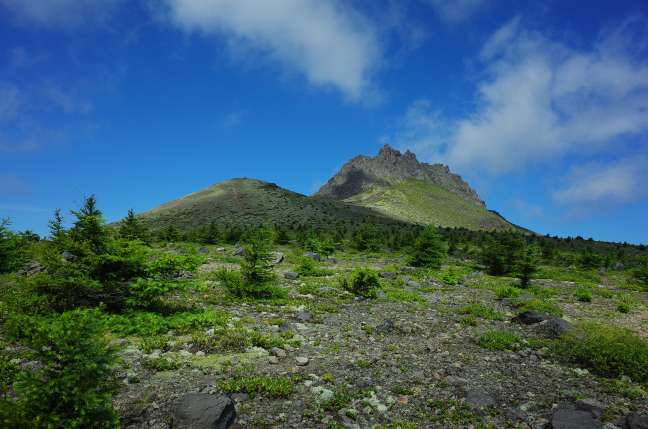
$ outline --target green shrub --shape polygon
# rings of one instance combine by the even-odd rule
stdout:
[[[167,333],[170,330],[175,330],[181,333],[191,332],[196,329],[207,329],[213,327],[217,327],[224,326],[228,323],[230,316],[226,313],[213,310],[207,310],[198,312],[184,312],[178,313],[165,317],[157,313],[151,312],[135,311],[119,314],[104,315],[103,320],[109,330],[118,335],[124,335],[153,336]]]
[[[172,340],[172,337],[165,335],[156,335],[152,336],[148,336],[143,338],[140,345],[142,349],[145,353],[150,353],[155,350],[159,350],[162,352],[166,352],[170,350],[169,342]]]
[[[546,300],[538,299],[531,299],[529,300],[516,301],[515,304],[521,312],[529,311],[533,311],[541,313],[544,313],[561,317],[563,314],[562,310],[556,305],[550,301]]]
[[[629,313],[637,304],[637,300],[628,294],[623,294],[618,296],[617,310],[622,313]]]
[[[146,357],[142,363],[144,367],[148,369],[156,372],[163,371],[172,371],[178,369],[183,366],[180,361],[165,357],[161,357]]]
[[[235,393],[244,392],[253,397],[257,394],[264,393],[272,397],[280,397],[284,398],[293,393],[294,387],[294,383],[290,378],[284,377],[279,377],[261,376],[237,376],[220,382],[219,386],[222,391],[229,393]]]
[[[578,286],[575,292],[575,297],[576,297],[578,301],[585,302],[591,302],[593,297],[592,290],[589,286]]]
[[[185,255],[163,254],[148,265],[147,269],[148,275],[154,278],[165,279],[171,279],[178,276],[182,272],[194,272],[202,262],[202,258],[192,255]]]
[[[648,261],[644,261],[639,268],[635,269],[632,274],[634,278],[641,286],[645,291],[648,291]]]
[[[126,305],[131,309],[153,309],[161,306],[161,297],[174,290],[178,289],[183,286],[177,282],[166,280],[159,280],[143,278],[139,278],[128,285],[129,296],[126,301]]]
[[[580,324],[573,330],[564,335],[556,342],[555,346],[558,353],[573,362],[588,368],[601,375],[611,377],[628,376],[634,381],[642,383],[648,382],[648,343],[627,329],[613,326],[590,322]]]
[[[301,258],[300,262],[296,269],[296,272],[303,276],[324,276],[331,275],[333,271],[319,267],[317,263],[313,259],[304,257],[305,258]]]
[[[510,331],[494,330],[490,330],[481,335],[479,339],[479,345],[484,348],[492,350],[512,350],[521,340],[518,334]]]
[[[495,293],[498,299],[515,298],[519,297],[522,293],[522,292],[519,288],[511,286],[501,286],[496,289]]]
[[[505,315],[503,313],[496,310],[483,304],[477,303],[473,303],[463,307],[459,310],[459,314],[467,315],[471,315],[485,319],[490,320],[496,320],[501,321],[505,319]]]
[[[43,368],[35,371],[23,371],[13,385],[18,398],[15,404],[16,414],[20,420],[13,427],[115,428],[119,426],[118,418],[112,407],[111,397],[116,390],[112,366],[115,360],[114,350],[108,345],[102,334],[99,310],[74,310],[55,317],[22,319],[29,325],[23,325],[15,335],[34,351],[36,359],[43,364]]]
[[[415,266],[434,268],[439,268],[447,255],[447,248],[438,233],[436,228],[432,226],[427,226],[420,234],[414,243],[410,257],[410,263]]]
[[[451,267],[449,267],[441,273],[440,280],[445,284],[453,286],[458,284],[459,280],[459,276],[455,269]]]
[[[259,285],[271,282],[275,277],[272,262],[273,257],[271,252],[273,241],[273,235],[271,230],[267,228],[259,228],[249,233],[246,237],[246,243],[244,246],[244,259],[241,265],[241,272],[245,284],[250,285]]]
[[[341,286],[346,290],[351,292],[356,295],[366,298],[376,298],[379,289],[381,289],[380,282],[378,275],[375,271],[368,268],[358,268],[353,271],[350,276],[343,276],[340,280]]]
[[[247,282],[240,272],[221,269],[216,275],[231,296],[238,298],[269,299],[274,298],[284,298],[288,295],[286,290],[271,282],[255,283],[251,283]]]

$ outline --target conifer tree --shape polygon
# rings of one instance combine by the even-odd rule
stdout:
[[[274,274],[272,268],[272,252],[271,254],[273,240],[272,233],[268,228],[259,228],[248,233],[246,237],[244,259],[241,265],[241,269],[245,282],[249,284],[262,284],[274,279]]]
[[[533,275],[538,270],[538,265],[537,250],[532,246],[527,246],[520,254],[516,266],[517,275],[520,280],[520,288],[527,288]]]
[[[447,254],[447,249],[444,243],[434,227],[432,226],[427,226],[419,235],[414,244],[412,249],[410,263],[415,266],[435,268],[440,267]]]
[[[147,241],[148,237],[147,231],[145,226],[141,224],[140,220],[136,216],[133,209],[129,209],[126,218],[121,222],[119,230],[119,235],[123,238],[129,240],[138,240]]]
[[[72,213],[77,219],[74,223],[73,227],[70,231],[70,237],[75,244],[88,249],[97,254],[101,254],[105,252],[108,239],[108,232],[105,227],[102,212],[97,208],[95,195],[91,195],[85,199],[84,204],[79,211],[72,211]]]

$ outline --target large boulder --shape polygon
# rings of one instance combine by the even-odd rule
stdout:
[[[512,321],[518,323],[527,325],[536,324],[547,320],[553,316],[542,313],[531,311],[526,311],[519,314],[512,319]]]
[[[550,317],[550,318],[536,325],[538,333],[543,336],[547,338],[554,339],[559,337],[573,329],[573,325],[569,322],[565,320],[558,317]]]
[[[202,393],[190,393],[183,396],[175,406],[173,417],[173,428],[178,429],[226,429],[233,425],[236,418],[236,414],[233,401],[227,396],[223,395],[214,395]]]
[[[313,252],[308,252],[303,255],[306,257],[312,259],[316,261],[320,261],[321,259],[321,255],[317,253]]]
[[[18,275],[25,276],[33,276],[41,273],[46,271],[46,269],[43,265],[36,261],[31,261],[21,268],[17,273]]]
[[[272,261],[271,261],[273,265],[276,265],[284,261],[285,257],[285,255],[281,252],[276,251],[278,252],[272,252]]]
[[[245,249],[242,247],[238,247],[236,248],[235,248],[232,254],[234,255],[232,256],[244,256],[245,254]]]
[[[648,429],[648,416],[643,416],[636,413],[631,413],[626,416],[624,423],[624,429]]]
[[[593,416],[591,412],[576,409],[572,407],[559,407],[552,413],[550,429],[600,429],[603,427],[602,423]]]

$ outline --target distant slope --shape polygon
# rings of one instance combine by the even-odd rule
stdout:
[[[494,212],[488,210],[478,195],[461,177],[450,172],[449,167],[439,164],[428,164],[419,162],[414,154],[408,151],[404,155],[385,144],[376,157],[358,156],[350,161],[314,195],[317,199],[342,201],[373,209],[383,214],[400,220],[421,224],[430,224],[447,227],[463,227],[475,230],[500,230],[519,229]]]
[[[166,204],[144,213],[140,217],[148,226],[155,230],[169,225],[173,225],[183,230],[190,230],[215,221],[221,225],[254,225],[269,224],[293,226],[304,225],[312,227],[325,227],[340,222],[351,222],[368,221],[381,224],[393,224],[402,222],[367,208],[337,201],[316,199],[284,189],[274,184],[252,179],[233,179],[215,185]]]

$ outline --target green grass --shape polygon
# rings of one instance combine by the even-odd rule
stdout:
[[[535,276],[537,278],[543,278],[561,281],[569,281],[581,284],[599,284],[601,281],[600,275],[594,270],[585,270],[577,268],[571,268],[552,266],[540,266]]]
[[[548,314],[560,317],[563,315],[563,311],[557,305],[550,301],[541,299],[534,298],[532,299],[519,299],[514,302],[515,306],[522,312],[531,311]]]
[[[257,375],[253,376],[238,376],[219,382],[219,388],[226,393],[247,393],[251,398],[258,394],[266,394],[271,397],[282,398],[290,397],[294,390],[294,381],[287,377],[274,377],[268,376]]]
[[[578,301],[583,302],[591,302],[593,297],[592,289],[591,287],[580,285],[582,286],[578,286],[574,294],[574,295]]]
[[[505,230],[514,228],[502,218],[483,207],[441,187],[426,181],[417,179],[408,179],[395,184],[384,187],[375,185],[369,190],[351,198],[350,201],[373,209],[399,219],[421,224],[443,225],[449,227],[464,227],[470,229],[489,229]]]
[[[523,291],[517,287],[511,286],[499,286],[495,291],[496,297],[501,300],[501,299],[512,298],[516,298],[522,295]]]
[[[164,334],[171,330],[181,333],[186,333],[196,329],[204,329],[226,325],[230,318],[229,313],[213,310],[203,310],[205,311],[187,312],[181,312],[166,316],[157,313],[138,311],[121,314],[104,315],[104,322],[107,328],[115,334],[120,335],[136,335],[144,337]]]
[[[479,345],[484,348],[491,350],[512,350],[521,340],[520,336],[514,332],[501,330],[491,330],[482,334],[479,338]]]
[[[626,376],[634,381],[642,383],[648,382],[648,342],[643,340],[627,329],[593,322],[579,324],[573,331],[566,334],[556,342],[555,349],[560,355],[577,364],[586,367],[603,376],[612,377]]]

